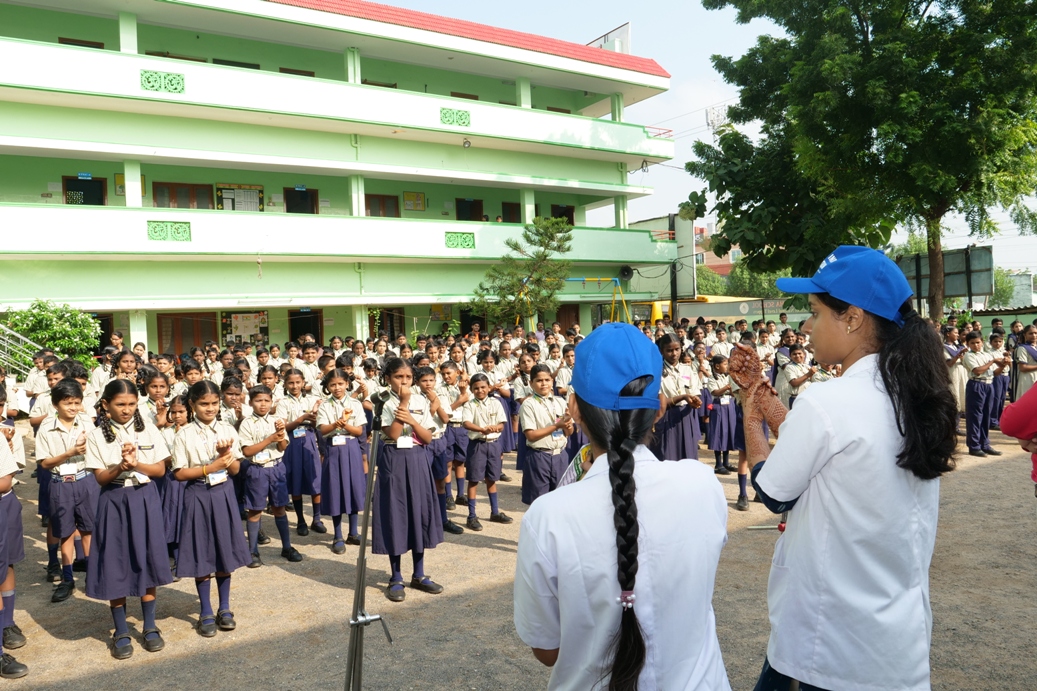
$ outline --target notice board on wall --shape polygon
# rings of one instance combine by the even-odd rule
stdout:
[[[267,344],[269,340],[269,319],[267,311],[253,311],[251,312],[223,312],[221,316],[221,345],[226,344],[230,339],[237,343],[251,343],[255,345]]]

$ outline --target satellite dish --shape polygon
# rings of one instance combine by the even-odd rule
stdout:
[[[633,277],[634,273],[632,268],[628,265],[624,265],[620,267],[619,275],[620,279],[625,280],[629,280]]]

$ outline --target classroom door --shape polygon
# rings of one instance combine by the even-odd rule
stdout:
[[[106,345],[110,344],[110,337],[114,329],[114,316],[110,313],[93,313],[91,316],[99,323],[100,329],[100,333],[98,345],[94,350],[94,355],[99,356]]]
[[[288,314],[289,322],[289,336],[291,340],[301,344],[299,338],[304,334],[312,334],[317,340],[318,344],[323,344],[323,332],[322,334],[323,323],[322,310],[318,309],[305,311],[299,310],[290,310]]]
[[[207,341],[217,341],[218,314],[214,311],[204,313],[165,313],[157,315],[157,321],[159,337],[158,341],[159,353],[166,353],[178,355],[186,352],[193,346],[201,346]]]
[[[575,324],[579,322],[579,305],[573,304],[559,306],[556,315],[556,320],[561,326],[563,333]]]
[[[570,225],[575,225],[575,207],[566,205],[553,205],[551,207],[551,212],[552,218],[565,218]]]
[[[106,178],[95,178],[87,180],[69,176],[62,177],[64,199],[66,204],[83,205],[106,205],[107,199],[107,189]]]
[[[285,209],[287,213],[318,214],[318,203],[319,197],[318,190],[314,189],[299,190],[287,187],[283,188]]]
[[[457,220],[476,221],[481,221],[484,214],[483,209],[483,200],[479,199],[469,199],[455,198],[455,214]]]

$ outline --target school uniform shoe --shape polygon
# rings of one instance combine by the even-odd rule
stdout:
[[[200,635],[204,637],[214,637],[217,632],[216,616],[212,615],[207,615],[202,617],[201,617],[196,627]]]
[[[416,577],[411,580],[410,587],[429,594],[439,594],[443,592],[443,586],[440,585],[431,580],[429,576],[425,576],[420,579]]]
[[[62,572],[60,564],[50,564],[46,567],[47,575],[47,580],[52,583],[59,583],[62,579]]]
[[[747,495],[740,495],[737,500],[735,506],[736,510],[741,511],[749,511],[749,501]]]
[[[737,468],[734,466],[727,463],[725,463],[722,467],[730,472],[736,472]]]
[[[1003,453],[992,448],[987,448],[982,450],[986,455],[991,456],[1001,456]]]
[[[293,547],[282,548],[281,555],[283,558],[290,562],[300,562],[304,559],[297,549]]]
[[[401,602],[405,600],[406,594],[403,581],[397,581],[395,582],[390,582],[386,590],[386,598],[393,602]]]
[[[75,581],[62,581],[54,590],[52,595],[51,602],[56,603],[62,602],[70,598],[76,588]]]
[[[460,507],[467,508],[468,504],[467,497],[459,496],[456,498],[455,507]]]
[[[328,532],[327,528],[322,522],[316,521],[310,524],[310,529],[314,532],[320,534],[324,534]]]
[[[463,528],[451,520],[448,519],[444,524],[444,530],[445,532],[457,535],[465,533]]]
[[[337,540],[332,543],[331,550],[334,554],[341,554],[345,553],[346,549],[346,544],[344,540]]]
[[[49,526],[49,516],[42,516],[41,519],[41,527],[46,528]]]
[[[164,640],[161,636],[160,630],[156,628],[151,629],[146,629],[143,633],[142,647],[148,652],[157,652],[163,650],[165,644]]]
[[[297,534],[300,536],[308,536],[310,531],[308,526],[304,523],[300,522],[297,527]]]
[[[18,649],[24,646],[27,642],[25,637],[20,629],[15,623],[3,629],[2,636],[2,647],[6,649]]]
[[[0,656],[0,678],[11,679],[16,679],[26,676],[28,672],[27,666],[19,662],[9,654],[5,653]]]
[[[83,573],[87,572],[87,561],[84,557],[84,559],[75,559],[72,564],[73,572]]]
[[[500,475],[499,480],[503,482],[511,482],[512,478],[506,474],[502,472]]]
[[[489,519],[491,523],[492,522],[504,524],[509,524],[513,522],[513,519],[502,512],[497,512],[499,513],[491,514]]]
[[[454,510],[456,507],[456,503],[452,494],[448,493],[446,496],[446,506],[447,510]]]
[[[478,532],[483,530],[482,524],[477,517],[469,517],[467,520],[466,525],[468,529],[474,531]]]
[[[270,543],[271,539],[265,532],[262,528],[260,528],[257,541],[258,545],[265,545]]]
[[[983,450],[977,449],[969,449],[969,456],[980,457],[985,457],[988,455]]]
[[[217,615],[217,625],[220,631],[233,631],[236,627],[236,622],[232,612],[228,610],[220,610]]]
[[[120,660],[129,659],[133,654],[133,650],[132,641],[128,634],[116,639],[114,635],[110,644],[110,648],[113,658]],[[121,641],[122,645],[118,645]]]
[[[249,569],[250,568],[258,568],[264,565],[258,552],[256,552],[251,554],[251,562],[247,565]]]
[[[361,542],[359,535],[347,535],[345,542],[347,545],[351,545],[360,546]]]
[[[726,468],[727,467],[719,466],[714,468],[714,473],[717,475],[729,475],[731,471]]]

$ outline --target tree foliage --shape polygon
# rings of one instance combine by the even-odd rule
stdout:
[[[727,279],[708,267],[703,265],[699,265],[695,267],[696,271],[695,275],[696,281],[696,293],[702,295],[728,295]]]
[[[787,297],[776,287],[775,283],[778,278],[791,276],[792,272],[788,269],[770,272],[764,272],[754,271],[746,260],[740,259],[733,266],[727,280],[728,288],[727,295],[739,297],[751,297],[773,299]]]
[[[994,267],[994,291],[987,306],[989,308],[999,308],[1010,307],[1014,296],[1015,284],[1010,273],[1007,269],[1000,267]]]
[[[81,362],[89,368],[96,364],[92,353],[98,344],[101,331],[100,324],[90,315],[65,304],[58,305],[50,301],[35,300],[28,309],[8,311],[5,325],[33,342],[52,349],[60,356],[73,358]],[[26,365],[32,366],[31,359]]]
[[[521,240],[507,239],[506,244],[510,252],[488,269],[482,282],[474,289],[470,307],[473,312],[484,315],[491,324],[507,324],[523,318],[534,318],[539,314],[555,311],[558,305],[557,293],[563,289],[571,267],[571,262],[560,258],[571,251],[572,227],[565,219],[537,217],[524,228]]]
[[[741,247],[750,268],[772,270],[788,265],[798,274],[815,269],[820,258],[841,242],[882,246],[898,223],[923,231],[935,279],[930,282],[930,310],[937,315],[943,296],[941,231],[947,213],[963,214],[973,234],[986,237],[998,230],[988,211],[1003,208],[1025,232],[1037,232],[1037,213],[1023,202],[1037,187],[1037,5],[1023,0],[862,0],[850,3],[832,0],[703,0],[708,9],[735,7],[740,24],[766,17],[784,30],[781,37],[764,36],[741,58],[714,56],[713,63],[727,81],[740,87],[740,102],[728,110],[734,124],[760,123],[762,137],[755,143],[731,129],[722,133],[716,146],[699,143],[688,172],[703,177],[716,195],[720,234]],[[688,200],[693,206],[701,201],[701,193]]]

